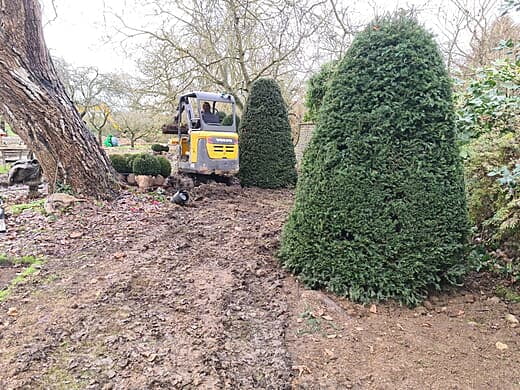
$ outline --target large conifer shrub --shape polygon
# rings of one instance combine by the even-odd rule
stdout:
[[[293,143],[291,137],[291,130],[286,106],[277,83],[271,79],[260,79],[253,83],[240,124],[239,136],[240,169],[239,176],[242,186],[256,186],[264,188],[281,188],[295,185],[297,177],[295,166],[296,162]]]
[[[452,282],[464,270],[464,256],[468,225],[462,169],[454,139],[454,120],[450,80],[437,47],[432,38],[416,21],[404,16],[395,16],[376,21],[359,34],[334,73],[319,114],[317,128],[305,153],[297,188],[295,204],[283,232],[280,257],[287,268],[298,274],[308,286],[321,287],[363,302],[374,300],[395,299],[410,305],[417,304],[431,288],[439,288],[445,282]]]

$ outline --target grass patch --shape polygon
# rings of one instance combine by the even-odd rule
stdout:
[[[6,299],[10,294],[13,290],[15,286],[25,281],[27,277],[37,272],[39,268],[43,263],[43,260],[37,257],[33,256],[26,256],[20,257],[10,258],[5,255],[0,255],[0,265],[6,265],[10,264],[15,265],[29,265],[25,269],[10,282],[9,286],[2,290],[0,290],[0,302]]]
[[[322,331],[321,323],[321,319],[319,317],[315,316],[313,312],[308,309],[301,313],[299,317],[304,321],[304,327],[297,330],[297,336],[305,334],[313,334]]]
[[[0,165],[0,174],[6,174],[8,173],[11,166],[9,165],[11,164],[6,164],[8,165]]]
[[[35,212],[37,212],[41,214],[45,214],[44,203],[45,203],[45,199],[40,199],[35,201],[27,203],[11,205],[7,207],[7,212],[15,216],[20,214],[24,211],[27,210],[31,210]]]
[[[513,303],[520,303],[520,294],[516,292],[512,289],[504,286],[497,286],[495,289],[495,295],[499,297]]]

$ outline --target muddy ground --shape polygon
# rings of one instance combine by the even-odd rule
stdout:
[[[212,184],[194,189],[190,207],[179,207],[162,197],[125,192],[116,202],[84,202],[59,216],[45,216],[30,210],[8,219],[10,230],[0,242],[0,252],[11,256],[36,255],[46,260],[39,272],[14,288],[12,293],[0,306],[0,389],[174,389],[181,388],[280,389],[287,388],[316,389],[520,389],[520,328],[505,318],[509,314],[520,317],[520,305],[504,302],[478,281],[464,288],[430,298],[424,307],[411,310],[391,303],[374,306],[361,306],[323,292],[306,290],[279,266],[275,257],[281,227],[294,199],[290,191],[266,191]],[[11,202],[20,195],[11,195]]]

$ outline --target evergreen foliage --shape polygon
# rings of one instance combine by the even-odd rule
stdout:
[[[129,153],[123,155],[125,158],[130,171],[131,173],[133,169],[133,160],[137,157],[141,155],[142,154],[133,153]]]
[[[109,155],[109,157],[113,166],[116,171],[116,172],[124,174],[133,172],[132,171],[131,166],[128,165],[127,159],[123,155],[117,154],[112,154],[114,155]]]
[[[169,146],[167,145],[156,144],[152,144],[151,146],[151,150],[155,152],[168,152],[169,150]]]
[[[136,175],[146,175],[155,176],[161,173],[161,164],[157,158],[149,154],[141,154],[133,159],[133,173]]]
[[[274,79],[260,79],[253,83],[242,118],[239,133],[240,170],[239,175],[242,186],[256,186],[264,188],[281,188],[295,185],[297,177],[295,166],[296,162],[293,143],[291,137],[291,128],[289,123],[287,109],[278,85]]]
[[[159,161],[160,165],[160,175],[166,178],[170,176],[171,174],[171,165],[170,161],[167,158],[160,156],[156,158]]]
[[[399,15],[377,20],[358,35],[337,68],[325,96],[314,135],[305,153],[296,193],[295,205],[283,230],[280,257],[286,267],[299,275],[307,285],[316,288],[324,287],[333,292],[361,302],[376,300],[395,299],[409,305],[416,305],[432,288],[439,289],[444,282],[453,282],[467,269],[464,260],[468,227],[462,168],[455,143],[454,118],[450,80],[438,49],[431,36],[414,19]]]
[[[308,110],[305,114],[304,119],[306,121],[315,122],[318,118],[318,113],[321,106],[329,83],[333,76],[337,61],[333,61],[324,64],[319,71],[311,77],[307,83],[307,90],[305,100],[305,105]]]
[[[222,124],[224,126],[230,126],[233,122],[233,115],[231,114],[229,114],[223,119]],[[240,117],[237,115],[235,115],[236,121],[236,128],[238,129],[240,126]]]
[[[222,122],[226,116],[227,116],[225,112],[221,111],[218,111],[217,114],[219,118],[219,122],[222,123]]]

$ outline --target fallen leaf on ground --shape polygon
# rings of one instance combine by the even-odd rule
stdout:
[[[80,231],[74,231],[68,236],[72,239],[74,239],[81,238],[84,234],[84,233]]]
[[[495,345],[497,349],[502,350],[500,351],[506,350],[508,349],[508,345],[504,343],[500,342],[497,342]]]
[[[298,370],[299,372],[298,376],[302,376],[305,370],[308,374],[311,374],[311,372],[307,366],[301,365],[295,365],[291,367],[294,370]]]
[[[334,352],[328,349],[324,349],[325,354],[329,356],[329,358],[333,358],[334,356]]]

